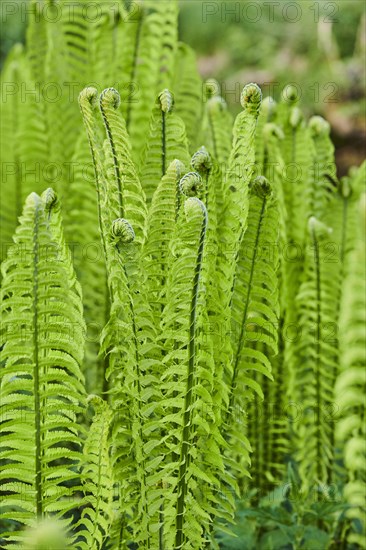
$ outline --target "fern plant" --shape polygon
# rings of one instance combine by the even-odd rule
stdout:
[[[25,48],[16,45],[5,65],[1,79],[28,85],[78,81],[78,95],[54,102],[32,96],[24,103],[16,93],[2,100],[2,237],[1,414],[2,546],[25,549],[30,538],[52,546],[58,536],[68,548],[179,550],[215,548],[234,537],[237,504],[249,493],[243,518],[257,518],[248,526],[251,536],[238,539],[238,544],[266,548],[283,542],[299,548],[320,535],[325,544],[362,545],[364,533],[364,471],[362,379],[362,308],[358,302],[362,289],[363,237],[356,224],[365,164],[338,182],[328,122],[316,116],[306,121],[291,88],[278,103],[266,97],[255,83],[245,85],[241,95],[241,110],[234,121],[214,81],[202,83],[195,66],[193,50],[177,40],[177,2],[152,2],[100,4],[100,16],[93,22],[85,16],[85,0],[77,3],[71,20],[63,0],[32,1]],[[296,526],[283,512],[289,501],[277,496],[285,482],[291,485],[285,496],[301,490]],[[61,17],[54,25],[44,15],[60,9]],[[268,492],[277,490],[276,507],[268,504]],[[347,506],[330,501],[338,490]],[[266,521],[278,523],[279,529],[269,528]]]

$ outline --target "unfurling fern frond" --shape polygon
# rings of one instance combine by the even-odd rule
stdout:
[[[351,255],[349,264],[350,270],[344,284],[340,322],[340,340],[341,344],[340,373],[336,381],[335,390],[336,404],[339,410],[339,418],[336,434],[338,442],[342,445],[344,461],[348,475],[348,479],[344,489],[344,494],[351,507],[346,515],[359,522],[360,528],[355,523],[348,537],[348,542],[366,548],[365,540],[366,528],[366,448],[365,444],[366,436],[365,422],[366,410],[365,388],[366,384],[365,368],[366,358],[366,337],[365,332],[366,290],[365,225],[366,195],[361,199],[361,226],[358,233],[356,248]]]
[[[279,313],[278,282],[277,276],[278,262],[278,243],[279,227],[278,204],[270,184],[263,176],[254,180],[250,194],[248,224],[239,251],[231,305],[232,317],[232,331],[233,365],[229,383],[229,402],[226,410],[225,421],[231,432],[235,451],[240,455],[240,445],[243,446],[242,463],[248,462],[248,442],[243,435],[239,419],[243,414],[247,402],[254,398],[254,402],[258,405],[257,397],[264,399],[262,387],[266,385],[264,378],[272,379],[269,356],[277,354],[277,337]],[[258,412],[255,405],[249,418],[249,425],[254,422]],[[255,442],[261,436],[250,427],[251,441]],[[263,468],[270,470],[271,464],[267,463]],[[261,458],[254,456],[255,461]]]
[[[248,84],[243,89],[241,99],[243,110],[236,118],[233,131],[233,145],[229,160],[224,189],[224,206],[220,222],[222,226],[222,245],[224,253],[231,252],[235,258],[238,249],[246,226],[246,220],[248,209],[247,200],[249,185],[254,169],[255,157],[255,130],[262,96],[260,88],[255,84]]]
[[[231,352],[229,348],[231,331],[230,320],[230,306],[233,290],[237,259],[247,222],[249,184],[253,174],[255,158],[255,131],[261,99],[261,90],[257,85],[249,84],[243,88],[242,101],[243,110],[236,118],[233,133],[233,147],[230,155],[229,166],[224,178],[222,198],[223,198],[223,207],[219,213],[217,222],[220,229],[218,237],[218,244],[219,250],[217,262],[217,268],[218,290],[221,304],[223,324],[220,328],[220,334],[226,344],[222,351],[222,356],[219,362],[223,364],[227,371],[226,376],[230,379],[232,375],[230,357]]]
[[[80,291],[63,238],[59,214],[52,211],[57,202],[55,194],[50,190],[43,200],[34,193],[28,197],[7,258],[3,265],[3,280],[1,312],[3,329],[1,358],[4,363],[1,374],[1,417],[3,421],[1,439],[2,478],[7,481],[2,488],[8,493],[3,498],[2,517],[11,519],[17,525],[33,525],[35,521],[53,513],[62,518],[78,504],[74,499],[78,475],[74,467],[80,460],[80,436],[76,416],[84,409],[84,381],[80,369],[83,357],[85,331]],[[18,541],[18,534],[8,534],[7,541],[12,542]]]
[[[334,159],[334,146],[330,139],[330,127],[329,123],[319,116],[313,116],[309,122],[309,131],[313,145],[312,159],[310,173],[310,185],[308,191],[307,206],[308,216],[314,216],[321,220],[326,213],[328,205],[333,193],[336,191],[336,167]]]
[[[166,459],[160,474],[165,481],[164,502],[164,521],[165,543],[167,548],[196,548],[202,546],[204,538],[204,526],[208,530],[217,495],[212,485],[220,487],[220,474],[224,467],[219,451],[220,436],[214,422],[215,417],[211,395],[214,382],[214,370],[212,350],[204,330],[206,316],[203,290],[206,284],[205,261],[205,239],[207,232],[207,215],[205,205],[194,196],[185,200],[171,245],[171,267],[167,283],[168,295],[162,319],[162,332],[165,354],[164,358],[165,370],[162,377],[162,391],[165,395],[161,423],[166,436]]]
[[[178,184],[186,170],[183,164],[178,160],[174,160],[169,166],[166,173],[161,180],[153,196],[147,219],[147,233],[142,252],[142,273],[146,281],[146,290],[156,321],[157,326],[159,326],[162,311],[166,303],[166,283],[168,275],[169,248],[178,214],[181,199]]]
[[[102,548],[103,542],[109,534],[113,516],[113,471],[111,457],[111,445],[110,432],[113,414],[107,403],[95,395],[88,396],[88,402],[94,409],[93,421],[89,429],[88,437],[84,444],[82,464],[82,482],[85,495],[82,502],[83,508],[82,515],[78,527],[80,528],[79,535],[83,540],[78,543],[78,548],[96,550]]]
[[[120,104],[120,96],[116,89],[108,88],[101,93],[100,100],[100,107],[105,127],[110,150],[109,152],[113,165],[113,171],[110,175],[110,171],[106,174],[108,187],[107,198],[110,197],[119,204],[119,212],[116,213],[118,217],[129,219],[135,230],[137,242],[142,242],[146,215],[146,209],[145,198],[131,154],[131,147],[124,120],[118,109]],[[113,184],[109,179],[114,178]]]
[[[150,124],[150,130],[149,139],[147,140],[142,162],[141,177],[141,183],[147,199],[147,203],[150,204],[154,193],[161,179],[165,174],[168,167],[173,160],[177,159],[182,162],[187,167],[189,163],[188,145],[183,121],[174,113],[174,99],[172,94],[167,88],[159,94],[152,113]]]

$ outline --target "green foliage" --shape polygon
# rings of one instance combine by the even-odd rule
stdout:
[[[241,95],[241,109],[234,122],[214,82],[201,83],[190,48],[177,42],[176,2],[119,4],[114,13],[106,1],[96,21],[86,20],[80,1],[72,21],[65,16],[53,24],[46,19],[41,6],[53,13],[64,2],[33,2],[25,49],[15,48],[4,67],[3,81],[34,83],[80,78],[79,96],[54,102],[32,97],[23,103],[17,93],[3,101],[4,138],[1,151],[2,161],[13,163],[14,173],[3,173],[1,217],[3,232],[1,359],[1,458],[3,546],[11,548],[26,547],[32,535],[40,547],[64,536],[70,549],[158,549],[251,548],[276,549],[362,547],[365,475],[363,378],[364,348],[364,237],[356,225],[365,165],[337,181],[329,123],[317,116],[306,122],[291,88],[278,104],[267,98],[262,104],[262,92],[256,84],[246,84]],[[24,172],[23,167],[39,167],[42,177]],[[86,252],[91,244],[98,252],[95,262]],[[56,188],[48,187],[47,163]],[[125,96],[131,90],[138,93],[138,102]],[[90,420],[87,404],[95,411]]]
[[[1,374],[2,462],[2,490],[7,493],[3,498],[2,518],[10,518],[18,524],[33,525],[37,519],[53,512],[62,517],[77,504],[71,497],[76,493],[78,474],[74,467],[80,460],[80,427],[77,420],[84,403],[84,380],[80,370],[83,355],[85,328],[82,313],[80,288],[75,278],[70,255],[64,244],[56,195],[49,189],[42,198],[33,193],[28,197],[14,238],[14,242],[3,265],[2,304],[2,357],[3,365]],[[15,534],[10,534],[9,541],[17,541]]]

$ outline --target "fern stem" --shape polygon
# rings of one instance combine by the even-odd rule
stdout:
[[[162,112],[162,148],[161,152],[162,158],[161,156],[162,162],[162,172],[161,177],[163,177],[166,171],[166,113],[163,109]]]
[[[120,100],[118,92],[112,88],[108,88],[103,91],[100,97],[100,108],[103,120],[110,145],[113,159],[114,168],[118,191],[119,216],[124,219],[123,195],[122,190],[122,184],[116,148],[109,118],[109,108],[118,109]]]
[[[343,196],[343,204],[342,221],[342,225],[341,248],[340,252],[341,268],[341,280],[343,280],[344,270],[344,262],[346,249],[348,221],[348,209],[349,203],[348,196]]]
[[[36,474],[35,478],[36,498],[36,507],[37,517],[42,517],[43,513],[42,498],[43,488],[42,483],[41,443],[41,416],[39,386],[40,386],[39,373],[40,368],[39,361],[39,352],[38,341],[39,337],[38,330],[38,273],[39,251],[38,235],[39,231],[39,214],[41,206],[39,197],[34,194],[35,206],[33,246],[33,332],[33,361],[34,365],[33,374],[34,399],[35,417],[35,460]]]
[[[202,225],[197,257],[191,299],[189,333],[188,358],[188,366],[187,387],[185,397],[183,420],[182,441],[180,460],[179,474],[177,490],[176,523],[176,531],[175,546],[176,550],[183,548],[184,537],[183,530],[183,518],[187,488],[186,476],[189,463],[189,454],[188,456],[191,425],[191,414],[192,396],[194,384],[194,373],[196,344],[195,340],[196,332],[196,322],[197,306],[199,291],[199,285],[202,265],[204,244],[208,220],[207,217],[207,211],[202,202],[201,206],[204,215]]]
[[[102,216],[101,191],[101,184],[102,170],[96,143],[95,131],[92,123],[93,117],[93,109],[97,100],[98,93],[95,88],[86,88],[79,94],[79,104],[87,134],[92,160],[94,171],[97,196],[98,217],[101,239],[105,258],[108,259],[108,253]],[[112,300],[112,289],[110,289],[111,295],[111,302]]]
[[[316,389],[316,421],[317,441],[316,445],[317,451],[317,475],[319,482],[322,478],[321,463],[321,431],[320,427],[321,417],[320,411],[321,391],[320,387],[321,381],[320,366],[321,344],[320,346],[321,330],[321,293],[320,270],[319,245],[315,233],[315,229],[312,225],[311,232],[312,240],[314,251],[314,256],[316,284],[316,363],[315,367],[316,369],[315,373]]]
[[[261,232],[264,216],[266,204],[266,198],[263,198],[259,220],[257,228],[254,249],[253,258],[251,263],[251,267],[245,304],[242,320],[239,340],[235,356],[233,373],[230,384],[230,395],[229,402],[224,419],[223,427],[226,425],[227,418],[231,411],[233,405],[235,388],[238,372],[238,368],[243,342],[248,311],[250,296],[252,288],[252,284],[256,259],[258,251],[258,244]]]

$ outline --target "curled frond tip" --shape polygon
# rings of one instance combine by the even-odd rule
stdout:
[[[158,98],[161,108],[162,111],[166,113],[171,111],[173,106],[174,102],[173,94],[167,89],[164,89],[159,93]]]
[[[79,97],[79,104],[81,105],[87,103],[89,103],[93,108],[97,105],[98,95],[98,90],[94,87],[89,86],[85,88],[80,92]]]
[[[207,212],[206,208],[204,204],[201,200],[196,197],[190,197],[185,201],[184,206],[184,210],[187,220],[190,218],[199,214],[204,216],[207,222]]]
[[[106,89],[101,93],[100,100],[101,107],[102,106],[109,106],[113,108],[114,109],[118,109],[120,102],[121,101],[119,92],[118,92],[115,88],[111,87]]]
[[[134,241],[135,235],[134,231],[131,225],[128,221],[123,218],[119,218],[113,221],[111,229],[111,233],[113,238],[116,242],[126,244],[130,243]]]
[[[262,93],[260,88],[257,84],[253,83],[248,83],[243,89],[240,100],[242,107],[254,112],[258,110],[261,104],[262,98]]]
[[[253,182],[252,187],[252,192],[258,196],[259,197],[264,199],[269,197],[272,193],[272,187],[270,182],[263,176],[257,176]]]
[[[309,127],[312,132],[313,135],[318,136],[322,134],[329,134],[330,132],[330,127],[329,123],[322,117],[317,115],[310,118],[309,123]]]
[[[191,160],[191,165],[193,169],[198,172],[202,171],[203,172],[209,171],[212,165],[210,154],[203,145],[199,150],[194,153]]]
[[[41,198],[43,202],[45,210],[48,211],[52,209],[56,204],[58,200],[56,192],[51,188],[47,188],[42,194]]]
[[[179,183],[179,188],[182,194],[188,197],[193,197],[199,195],[203,192],[204,188],[204,184],[202,179],[199,173],[195,172],[189,172],[184,175],[181,179]]]

